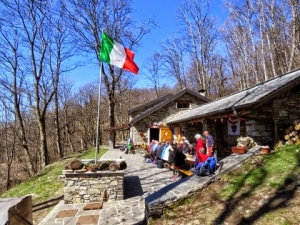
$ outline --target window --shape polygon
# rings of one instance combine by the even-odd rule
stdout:
[[[176,104],[176,108],[182,109],[186,109],[190,108],[190,103],[186,103],[178,102]]]

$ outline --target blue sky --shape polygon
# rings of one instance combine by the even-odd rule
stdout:
[[[132,15],[135,21],[139,22],[147,20],[151,17],[155,19],[157,26],[147,35],[142,39],[141,44],[138,48],[134,49],[135,55],[135,60],[141,71],[143,65],[148,57],[152,55],[155,51],[159,51],[160,47],[160,43],[170,36],[174,35],[178,29],[178,24],[176,14],[176,12],[179,6],[184,0],[132,0],[134,13]],[[81,86],[87,83],[94,82],[98,80],[99,74],[99,69],[88,66],[83,67],[79,68],[72,72],[72,77],[74,81],[76,86]],[[222,0],[212,0],[213,6],[213,13],[220,18],[220,22],[221,24],[224,17],[224,11],[222,8]]]

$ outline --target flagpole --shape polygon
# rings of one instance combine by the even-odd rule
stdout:
[[[100,119],[100,110],[101,94],[101,89],[102,73],[102,60],[100,63],[99,79],[98,96],[98,101],[97,118],[97,122],[96,135],[96,139],[95,156],[95,164],[97,163],[97,159],[99,152],[99,135]]]

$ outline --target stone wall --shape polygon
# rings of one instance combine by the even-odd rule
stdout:
[[[64,204],[82,203],[93,202],[112,201],[124,199],[124,170],[123,170],[113,172],[111,171],[102,171],[92,172],[88,171],[83,173],[66,173],[65,176],[64,199]]]
[[[186,109],[176,108],[176,101],[190,102],[191,106],[191,109],[198,107],[200,105],[205,103],[204,101],[197,98],[196,97],[189,94],[184,94],[184,95],[177,99],[171,102],[160,109],[154,112],[148,116],[136,123],[131,127],[131,134],[133,138],[134,142],[148,142],[149,140],[148,134],[148,130],[151,124],[160,122],[165,123],[168,119],[173,118],[185,112],[190,109]]]
[[[190,143],[196,145],[195,134],[201,134],[202,136],[203,130],[203,124],[200,122],[194,123],[188,122],[190,123],[183,123],[180,125],[183,132],[183,134],[187,139]]]
[[[300,122],[300,105],[296,103],[300,100],[300,88],[299,86],[295,88],[278,96],[270,101],[265,103],[260,106],[252,108],[246,116],[240,116],[242,119],[240,126],[241,132],[240,136],[246,136],[252,137],[257,144],[262,145],[267,145],[272,146],[277,143],[278,140],[284,140],[285,129],[292,125],[295,120]],[[216,142],[222,142],[222,139],[228,147],[236,144],[236,140],[239,136],[231,136],[227,134],[227,125],[225,120],[223,128],[223,132],[219,135],[217,135]],[[218,124],[215,126],[216,134],[217,134],[220,127]],[[214,130],[213,126],[210,126],[211,130]]]

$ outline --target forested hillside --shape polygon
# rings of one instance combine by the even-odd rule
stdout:
[[[101,30],[103,29],[117,41],[132,50],[137,50],[145,37],[160,25],[150,15],[144,18],[143,22],[133,20],[131,16],[135,13],[132,7],[132,1],[126,0],[109,1],[105,0],[91,1],[87,0],[49,1],[14,1],[0,0],[0,91],[0,106],[1,110],[0,129],[0,151],[1,177],[6,181],[4,187],[8,189],[18,182],[18,173],[23,173],[25,178],[36,174],[47,165],[70,154],[96,145],[98,127],[99,131],[99,144],[125,139],[126,134],[104,131],[108,128],[128,123],[128,109],[169,93],[173,93],[185,87],[196,90],[205,89],[207,98],[215,99],[243,89],[298,68],[300,60],[299,45],[299,1],[232,0],[220,1],[227,16],[220,18],[215,14],[210,0],[184,0],[178,9],[175,21],[178,31],[161,43],[160,49],[153,49],[153,54],[140,68],[140,73],[136,76],[111,65],[101,63],[99,57],[101,46]],[[75,86],[71,78],[73,70],[87,63],[96,65],[102,73],[100,119],[97,124],[98,106],[98,82],[92,82],[83,86]],[[88,79],[89,74],[81,74]],[[85,59],[78,62],[78,58]]]

